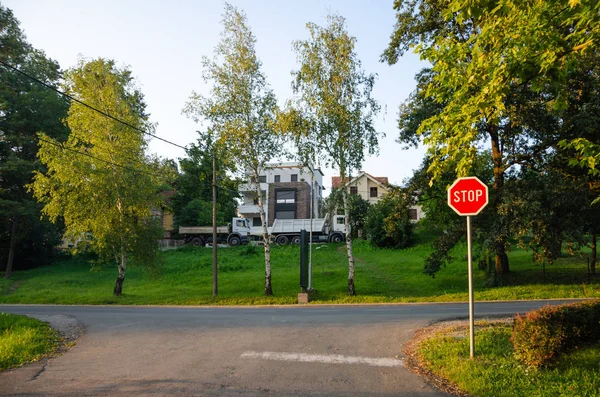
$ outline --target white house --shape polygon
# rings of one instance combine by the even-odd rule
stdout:
[[[390,186],[388,181],[388,177],[376,177],[364,171],[360,171],[358,175],[354,177],[346,178],[346,183],[342,184],[341,176],[332,176],[332,188],[339,188],[343,185],[347,190],[349,194],[356,194],[371,204],[377,203],[385,194],[389,192]],[[410,210],[410,216],[412,221],[416,222],[424,217],[424,213],[420,205],[413,205]]]

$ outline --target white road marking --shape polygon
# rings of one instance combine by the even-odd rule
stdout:
[[[321,355],[298,353],[270,352],[259,352],[249,351],[244,353],[240,356],[243,358],[252,358],[282,361],[311,362],[334,364],[366,364],[371,366],[386,367],[399,367],[403,366],[403,359],[387,358],[374,358],[350,356],[338,355]]]

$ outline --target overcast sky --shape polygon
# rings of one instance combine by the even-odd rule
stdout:
[[[0,0],[3,5],[13,10],[30,43],[36,48],[44,50],[49,57],[58,61],[63,69],[75,66],[80,55],[90,58],[104,57],[114,59],[118,65],[130,67],[146,99],[152,122],[158,123],[156,135],[184,146],[196,140],[199,126],[180,113],[193,90],[206,95],[208,88],[201,79],[201,57],[212,55],[221,31],[220,21],[224,2],[208,0],[184,1],[103,0],[99,1],[41,0]],[[415,88],[414,76],[424,66],[414,54],[405,55],[396,66],[379,63],[379,57],[387,44],[395,22],[392,0],[306,0],[298,1],[276,0],[233,0],[229,2],[246,12],[250,26],[257,39],[257,53],[269,82],[282,105],[292,94],[290,72],[298,67],[291,45],[292,41],[306,39],[308,35],[305,25],[310,21],[324,26],[327,13],[336,12],[346,17],[349,33],[357,38],[356,50],[365,70],[378,75],[373,94],[386,111],[377,118],[376,128],[387,135],[380,143],[380,154],[367,159],[362,169],[376,176],[387,176],[392,183],[399,184],[419,166],[425,150],[404,150],[395,141],[398,134],[396,123],[398,107]],[[154,140],[150,146],[151,151],[163,157],[176,159],[185,156],[182,149]],[[324,183],[329,191],[334,170],[324,169]]]

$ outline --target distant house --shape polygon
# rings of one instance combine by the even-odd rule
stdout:
[[[332,188],[337,189],[344,187],[349,193],[358,195],[363,199],[367,201],[371,204],[377,203],[390,189],[390,185],[387,177],[376,177],[364,171],[360,171],[358,175],[354,177],[345,177],[346,182],[342,183],[341,176],[332,176]],[[416,222],[423,218],[424,214],[421,205],[416,205],[411,207],[410,212],[410,216],[412,221]]]
[[[313,217],[317,218],[321,215],[320,211],[324,187],[322,182],[323,174],[320,169],[314,169],[299,162],[268,163],[265,170],[260,173],[259,180],[263,194],[263,203],[267,226],[272,226],[274,219],[305,219],[310,218],[311,180],[314,181],[313,190]],[[253,236],[262,234],[262,225],[259,212],[255,186],[254,182],[250,180],[240,185],[238,189],[242,198],[242,203],[238,208],[238,214],[242,217],[249,218]]]
[[[357,176],[352,178],[346,177],[346,183],[342,183],[340,176],[332,176],[332,188],[341,188],[343,184],[350,194],[356,194],[365,200],[372,204],[378,202],[381,197],[389,191],[388,177],[375,177],[361,170]]]
[[[161,221],[161,224],[164,230],[163,239],[170,239],[173,231],[174,231],[173,220],[173,213],[171,209],[170,210],[171,198],[176,194],[176,190],[166,190],[159,193],[163,200],[163,205],[159,208],[151,208],[152,217],[153,216]]]

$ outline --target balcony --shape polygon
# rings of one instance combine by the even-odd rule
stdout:
[[[259,213],[259,209],[258,205],[248,204],[245,204],[238,206],[238,213],[246,215],[247,214],[257,214]]]
[[[246,192],[255,192],[256,188],[254,183],[243,183],[245,184],[240,184],[238,188],[239,192],[243,193]],[[264,191],[268,191],[268,183],[260,183],[261,190]]]

